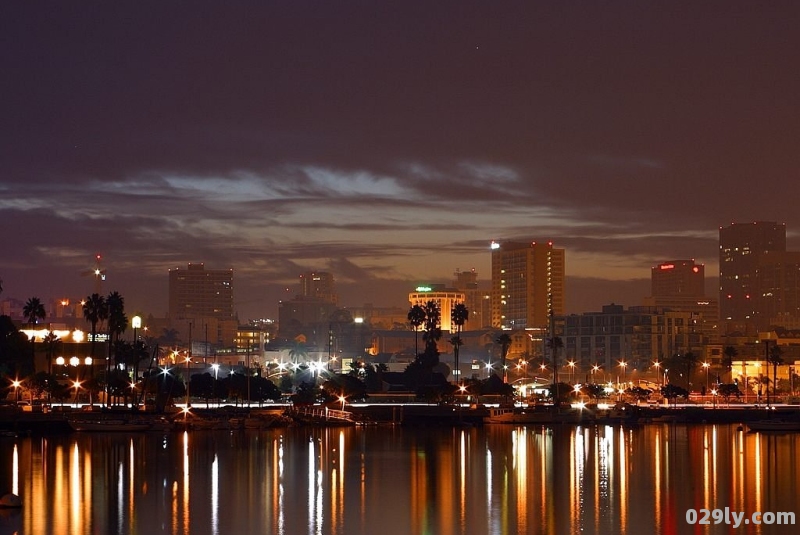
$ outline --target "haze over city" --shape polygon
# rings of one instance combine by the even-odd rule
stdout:
[[[552,3],[467,1],[328,3],[296,1],[252,4],[77,3],[7,3],[0,6],[2,142],[0,146],[0,273],[4,298],[82,297],[93,291],[94,256],[101,253],[108,278],[104,290],[123,293],[128,309],[163,315],[167,309],[167,269],[202,261],[210,269],[234,268],[236,309],[241,319],[276,315],[278,300],[294,297],[299,273],[317,269],[335,275],[342,305],[407,305],[407,292],[421,282],[450,282],[454,271],[476,269],[482,282],[490,280],[490,240],[551,240],[566,251],[566,312],[594,311],[609,302],[635,306],[649,293],[650,267],[664,260],[691,258],[705,264],[710,296],[717,290],[719,226],[757,220],[786,222],[789,249],[800,249],[798,182],[800,6],[797,2],[590,2]]]

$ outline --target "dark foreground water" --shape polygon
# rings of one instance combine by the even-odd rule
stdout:
[[[496,426],[450,429],[375,427],[338,429],[280,429],[260,431],[119,434],[82,433],[46,438],[0,438],[0,494],[12,490],[25,500],[22,511],[0,511],[0,534],[146,534],[425,535],[548,534],[799,533],[798,525],[743,525],[734,529],[730,513],[800,512],[800,434],[766,435],[738,432],[735,426],[649,425],[636,428],[563,426],[558,428]],[[718,510],[719,525],[709,512],[707,525],[687,523],[687,511]]]

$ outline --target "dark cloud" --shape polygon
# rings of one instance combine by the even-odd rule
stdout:
[[[342,279],[344,301],[387,294],[387,301],[403,300],[398,288],[420,280],[449,281],[455,267],[475,267],[484,281],[489,278],[489,240],[550,239],[567,249],[570,308],[596,308],[601,295],[647,293],[632,281],[648,277],[647,267],[664,259],[695,258],[715,269],[718,227],[734,221],[775,220],[787,223],[791,247],[800,248],[800,219],[794,206],[798,193],[797,140],[800,136],[800,76],[800,4],[786,1],[759,5],[748,2],[492,2],[462,0],[434,2],[193,2],[191,6],[158,2],[5,3],[0,8],[0,119],[0,218],[4,296],[81,294],[88,290],[80,271],[101,251],[113,276],[140,309],[165,310],[166,269],[195,261],[236,271],[237,302],[245,315],[270,314],[303,269],[329,269]]]

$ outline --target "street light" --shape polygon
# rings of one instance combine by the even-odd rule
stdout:
[[[77,404],[78,398],[78,391],[80,387],[81,383],[82,382],[75,380],[77,381],[73,381],[73,386],[75,390],[75,399],[74,397],[75,404]]]
[[[574,379],[575,361],[568,361],[568,364],[567,364],[570,368],[570,382],[573,383]]]
[[[656,374],[657,379],[660,379],[661,378],[660,369],[659,369],[661,364],[660,363],[658,360],[656,360],[653,365],[656,369]]]
[[[13,382],[12,380],[12,385],[15,390],[15,396],[17,403],[19,400],[19,389],[22,383],[18,380],[14,380]]]
[[[132,318],[131,322],[133,330],[133,343],[135,344],[137,340],[137,329],[141,328],[142,321],[141,317],[137,315]]]
[[[706,372],[706,391],[708,391],[709,373],[710,364],[707,362],[703,362],[702,365]]]
[[[626,370],[627,364],[624,360],[620,360],[622,361],[619,361],[619,365],[622,369],[623,373],[623,379],[622,384],[624,385],[626,381]],[[619,392],[619,396],[621,399],[621,395],[622,391]],[[619,384],[618,387],[619,389]]]

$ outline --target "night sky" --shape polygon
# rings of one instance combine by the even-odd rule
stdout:
[[[567,250],[567,311],[578,313],[612,302],[636,306],[649,291],[650,267],[664,260],[692,258],[705,264],[710,289],[716,285],[719,225],[757,220],[786,222],[790,249],[800,249],[800,104],[800,2],[668,2],[316,1],[274,2],[2,2],[0,8],[0,262],[3,297],[82,297],[93,291],[92,277],[81,276],[102,253],[108,277],[104,290],[123,293],[128,309],[162,316],[167,310],[167,270],[193,262],[235,270],[235,297],[240,319],[276,315],[278,300],[294,296],[303,270],[331,270],[338,281],[342,305],[407,305],[406,293],[419,282],[450,282],[454,271],[475,268],[483,282],[490,280],[490,240],[549,239]]]

